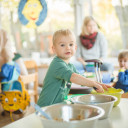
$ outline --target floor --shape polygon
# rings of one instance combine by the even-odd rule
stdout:
[[[2,116],[3,109],[0,103],[0,128],[13,122],[11,119],[10,114],[10,113],[5,112],[4,116],[3,114]],[[12,114],[13,120],[15,121],[25,117],[26,116],[27,116],[32,113],[35,112],[34,108],[33,108],[31,106],[27,107],[27,108],[22,115],[14,114]]]
[[[9,113],[5,113],[5,115],[2,115],[2,111],[3,111],[1,104],[0,107],[0,127],[2,127],[12,122],[10,116],[10,114]],[[13,115],[14,119],[15,120],[17,120],[21,118],[17,116],[19,115]]]

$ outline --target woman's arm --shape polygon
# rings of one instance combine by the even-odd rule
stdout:
[[[78,74],[74,73],[71,75],[70,81],[73,83],[80,85],[82,85],[90,87],[96,87],[97,88],[96,91],[99,92],[104,92],[104,88],[106,91],[108,87],[112,87],[109,85],[107,85],[96,82],[88,79]]]

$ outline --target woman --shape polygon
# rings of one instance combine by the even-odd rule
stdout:
[[[78,46],[77,52],[76,55],[78,61],[80,61],[85,67],[85,60],[92,59],[101,59],[104,63],[104,61],[107,56],[107,49],[108,51],[107,45],[107,41],[102,33],[98,31],[98,25],[95,20],[90,16],[86,16],[88,17],[85,17],[82,28],[82,31],[80,35],[77,40]],[[112,65],[107,63],[105,63],[101,66],[101,70],[107,71],[112,70]]]

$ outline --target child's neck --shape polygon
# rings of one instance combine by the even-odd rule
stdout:
[[[63,60],[64,62],[68,64],[69,62],[69,60]]]
[[[69,59],[63,59],[61,58],[64,62],[68,64],[69,63]]]
[[[59,57],[57,58],[59,58],[64,61],[64,62],[68,64],[70,60],[71,59],[63,59]]]

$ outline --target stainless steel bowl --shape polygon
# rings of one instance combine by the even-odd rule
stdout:
[[[90,128],[94,128],[96,124],[96,122],[100,117],[104,115],[104,110],[96,106],[87,105],[75,104],[69,104],[71,105],[63,104],[57,104],[52,106],[44,107],[43,109],[46,113],[52,117],[52,120],[48,120],[42,117],[38,114],[39,117],[42,121],[44,128],[86,128],[84,127]]]
[[[87,94],[89,95],[84,95],[78,96],[71,98],[71,101],[74,103],[76,103],[88,105],[94,105],[102,108],[102,110],[103,108],[105,112],[104,116],[103,116],[99,119],[104,119],[108,117],[110,114],[110,113],[112,110],[114,103],[115,102],[117,101],[117,97],[109,95],[101,95],[91,94]]]

